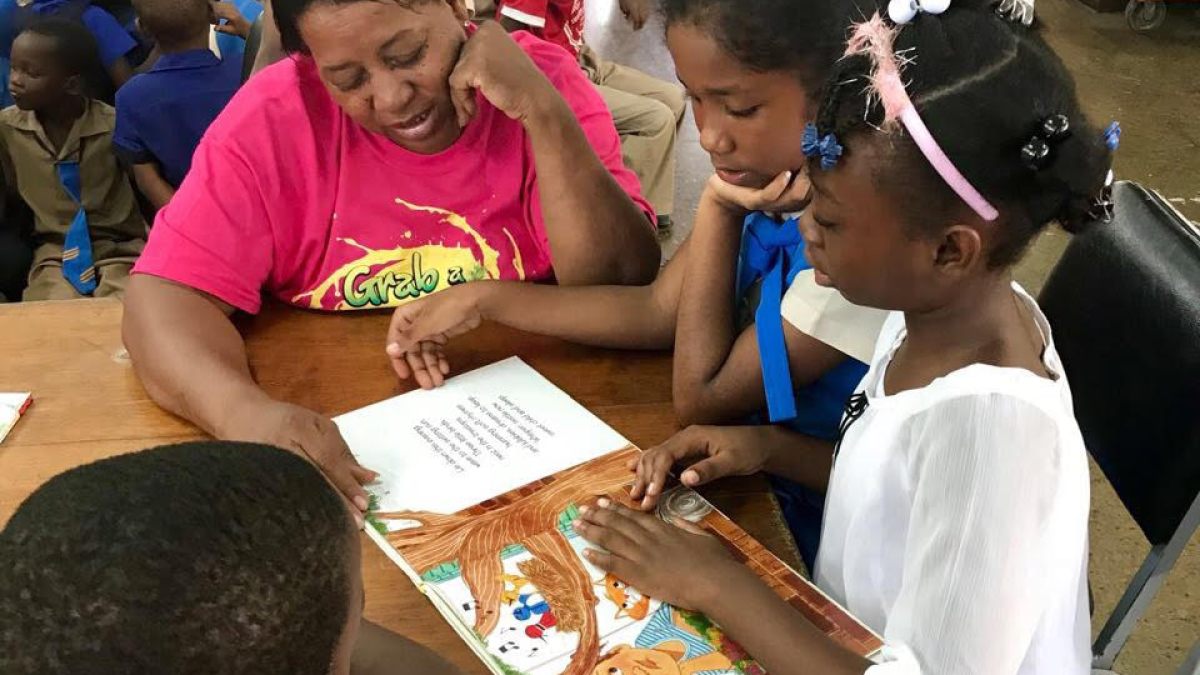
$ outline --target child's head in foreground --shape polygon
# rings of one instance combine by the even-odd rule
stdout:
[[[1104,133],[1091,125],[1081,110],[1073,79],[1034,28],[1004,17],[991,3],[957,0],[939,15],[919,11],[905,24],[878,18],[857,26],[844,57],[831,76],[814,126],[806,140],[814,198],[802,221],[809,256],[821,280],[836,287],[853,303],[889,309],[921,312],[946,305],[981,283],[1007,283],[1009,271],[1038,232],[1054,221],[1073,232],[1094,219],[1097,200],[1104,192],[1117,130]],[[936,162],[961,174],[961,180],[944,177],[917,143],[912,111],[904,112],[908,100],[949,162]]]
[[[354,522],[341,500],[314,466],[291,453],[273,447],[229,442],[201,442],[163,447],[104,460],[67,471],[44,484],[22,504],[0,534],[0,673],[172,673],[323,674],[347,672],[362,606],[359,544]]]
[[[172,53],[206,41],[209,34],[211,10],[207,0],[132,0],[140,29],[152,37],[162,52]]]
[[[661,0],[667,28],[666,38],[679,78],[689,92],[701,143],[724,182],[761,189],[781,172],[802,168],[805,159],[798,141],[806,124],[814,117],[824,83],[843,50],[849,24],[870,15],[871,0]]]
[[[86,87],[85,80],[99,62],[98,50],[91,34],[81,23],[64,19],[39,19],[21,31],[12,44],[10,61],[9,92],[18,108],[29,111],[42,112],[59,106],[69,99],[85,96]]]

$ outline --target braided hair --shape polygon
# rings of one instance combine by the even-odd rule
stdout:
[[[1058,56],[1045,44],[1037,25],[1027,26],[1005,19],[983,0],[959,0],[941,15],[921,14],[898,29],[893,45],[901,63],[906,92],[937,142],[964,177],[1000,212],[997,237],[987,257],[991,267],[1006,267],[1017,261],[1034,236],[1053,220],[1074,234],[1090,223],[1089,210],[1103,189],[1112,158],[1101,132],[1090,125],[1080,107],[1073,80]],[[874,170],[877,184],[895,194],[920,195],[920,199],[898,200],[903,219],[916,230],[923,223],[941,224],[970,212],[901,129],[885,152],[890,161]],[[833,134],[846,146],[879,129],[885,114],[878,97],[866,95],[874,64],[867,54],[856,54],[839,61],[825,88],[816,123],[820,135]],[[1048,141],[1042,138],[1048,119],[1067,124],[1069,131]],[[1042,154],[1032,163],[1026,147],[1041,142]]]

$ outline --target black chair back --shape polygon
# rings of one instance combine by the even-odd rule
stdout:
[[[253,71],[253,67],[262,41],[263,21],[263,15],[261,12],[251,25],[250,32],[246,40],[242,66],[241,79],[243,83],[248,80]]]
[[[1073,239],[1045,286],[1039,302],[1048,317],[1072,387],[1076,412],[1088,449],[1151,544],[1163,545],[1171,538],[1200,491],[1200,232],[1158,195],[1130,182],[1114,185],[1115,216],[1111,223],[1097,225]]]

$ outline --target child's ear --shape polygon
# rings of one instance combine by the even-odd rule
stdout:
[[[975,228],[965,225],[953,225],[945,231],[935,253],[934,264],[939,271],[957,276],[973,268],[980,259],[983,251],[982,240],[978,232]]]
[[[79,74],[75,74],[66,78],[64,85],[64,90],[68,95],[77,96],[84,96],[84,89],[83,76]]]

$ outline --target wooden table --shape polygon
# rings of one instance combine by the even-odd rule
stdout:
[[[145,394],[132,369],[120,339],[121,304],[112,299],[0,305],[0,391],[32,391],[36,402],[0,448],[0,524],[5,523],[22,500],[47,479],[72,467],[118,454],[203,436],[195,427],[163,411]],[[268,304],[260,316],[242,321],[254,374],[269,394],[332,416],[352,410],[413,388],[396,380],[382,351],[388,314],[356,313],[328,316]],[[636,444],[646,448],[665,439],[677,429],[671,406],[671,362],[668,354],[598,350],[488,325],[453,343],[448,353],[455,372],[463,372],[516,354]],[[487,672],[397,568],[365,538],[363,564],[368,618],[426,644],[472,674]],[[784,560],[796,565],[795,549],[775,503],[760,480],[730,481],[707,494],[718,506]]]

